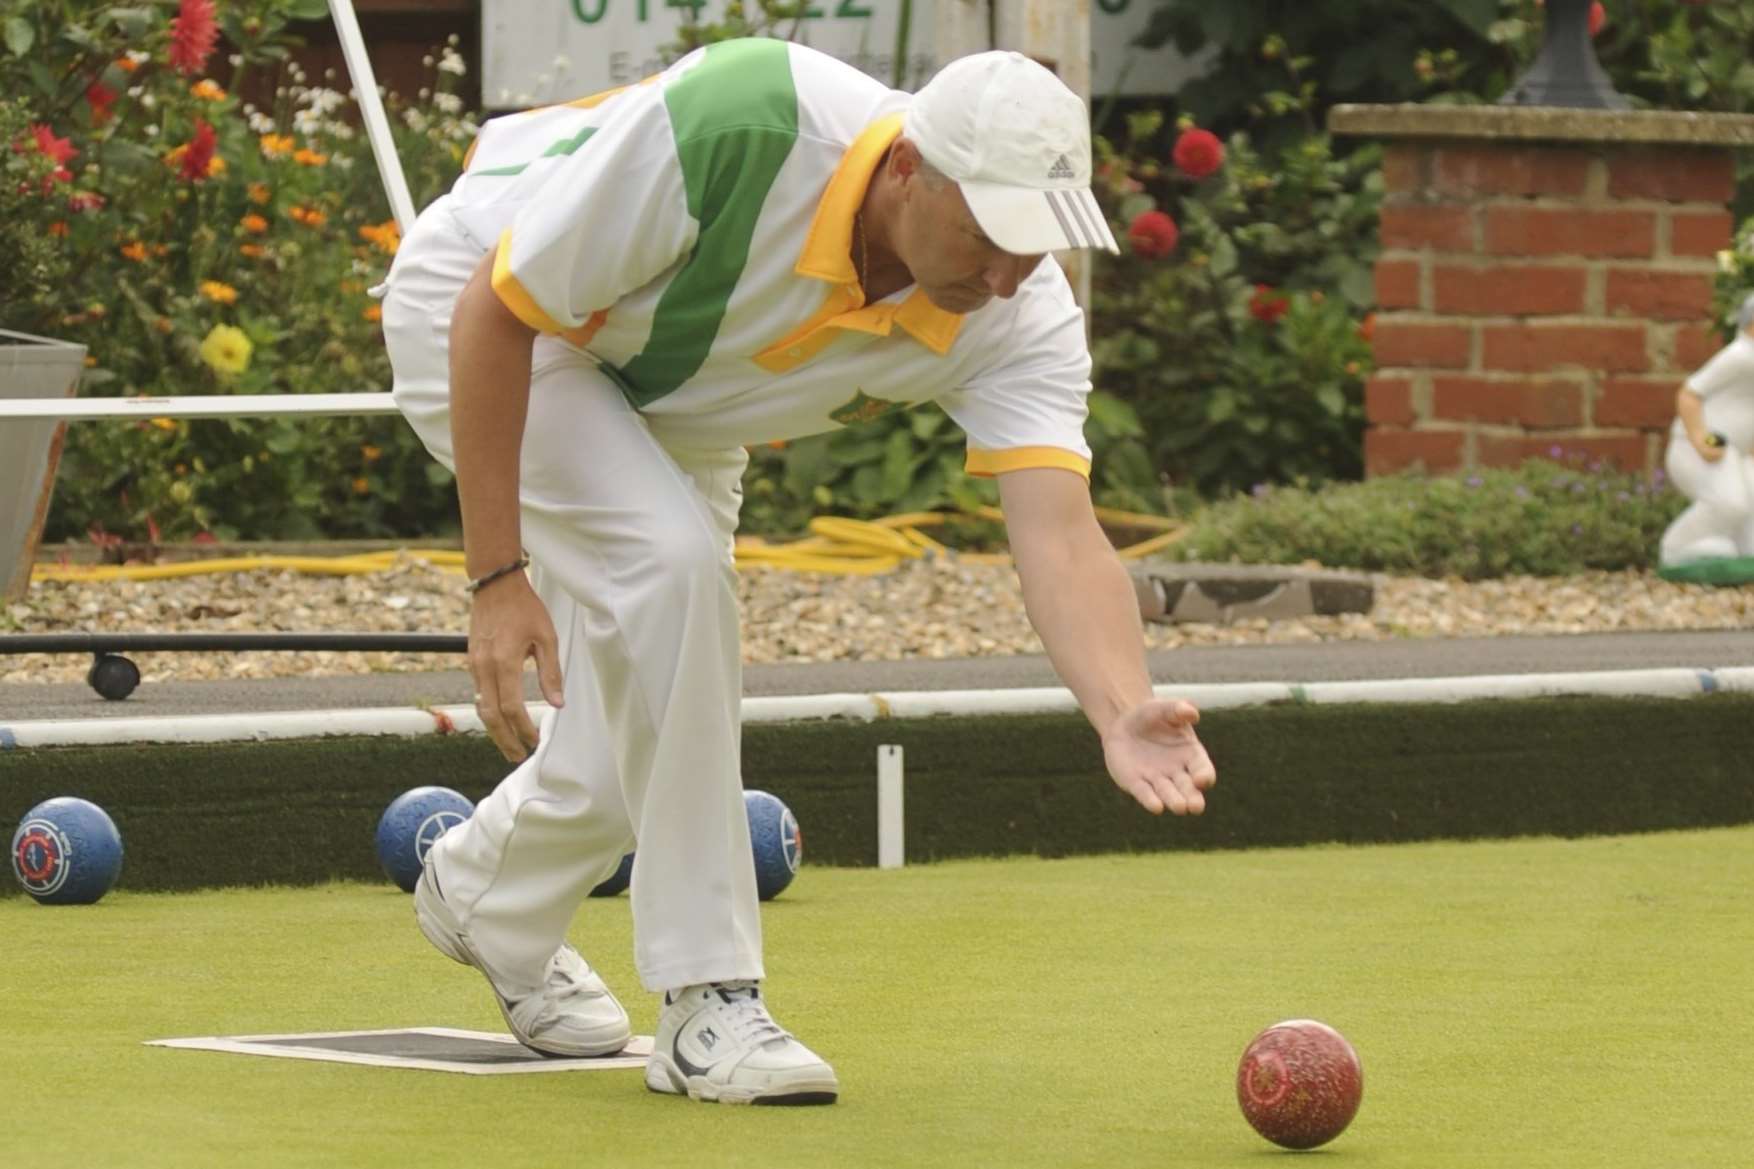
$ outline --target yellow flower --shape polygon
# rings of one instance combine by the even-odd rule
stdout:
[[[216,177],[222,175],[226,172],[228,165],[223,157],[216,155],[208,162],[207,173],[208,177]]]
[[[357,477],[352,482],[352,488],[355,493],[361,495],[368,494],[370,489],[368,481],[362,477]]]
[[[201,282],[199,289],[200,294],[215,303],[227,305],[235,303],[239,295],[235,288],[225,283],[210,280]]]
[[[328,159],[327,155],[308,149],[299,149],[294,153],[293,158],[297,164],[314,167],[325,165]]]
[[[240,225],[248,232],[255,234],[260,234],[268,231],[269,223],[265,218],[257,214],[251,213],[245,215],[240,221]]]
[[[215,102],[224,100],[227,95],[225,90],[212,80],[204,79],[190,87],[190,93],[198,99],[206,101]]]
[[[260,137],[259,142],[262,153],[267,157],[274,158],[287,156],[294,151],[296,144],[294,139],[289,136],[270,134],[265,134]]]
[[[254,182],[247,187],[248,198],[253,202],[259,205],[265,205],[270,201],[271,192],[266,183]]]
[[[380,305],[376,304],[368,305],[363,311],[362,315],[365,320],[369,322],[380,322],[382,318],[382,310]]]
[[[174,431],[178,428],[175,421],[169,418],[164,417],[150,418],[150,425],[163,431]]]
[[[248,336],[239,328],[223,324],[214,326],[201,343],[198,354],[216,372],[224,376],[240,374],[248,367],[253,348]]]

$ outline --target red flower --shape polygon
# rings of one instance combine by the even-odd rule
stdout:
[[[1150,210],[1142,213],[1135,217],[1129,229],[1128,238],[1135,254],[1147,259],[1158,259],[1167,255],[1175,249],[1179,238],[1179,230],[1173,219],[1161,210]]]
[[[1607,14],[1603,3],[1599,0],[1595,0],[1590,6],[1588,21],[1588,31],[1591,37],[1597,36],[1607,22]]]
[[[87,89],[85,95],[91,108],[93,124],[101,124],[107,121],[111,115],[113,105],[119,95],[100,82],[93,82]]]
[[[180,160],[179,175],[187,181],[200,181],[207,177],[216,147],[216,134],[213,127],[203,120],[197,118],[195,133]]]
[[[58,166],[62,166],[76,156],[78,152],[72,146],[68,139],[55,137],[50,127],[41,123],[30,128],[40,153],[52,159]]]
[[[168,56],[170,64],[184,75],[194,75],[202,71],[217,42],[218,30],[215,17],[213,0],[181,0],[177,16],[171,20],[171,40]]]
[[[1291,306],[1289,297],[1266,284],[1257,284],[1248,306],[1250,314],[1267,325],[1276,324],[1282,318]]]
[[[1214,173],[1223,165],[1224,149],[1219,139],[1209,131],[1202,129],[1191,129],[1180,135],[1173,149],[1172,158],[1175,165],[1191,178],[1202,179]]]

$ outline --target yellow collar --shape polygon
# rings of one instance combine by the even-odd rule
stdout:
[[[851,254],[855,218],[861,207],[877,167],[903,127],[901,114],[881,118],[867,127],[845,152],[821,199],[794,271],[800,275],[858,289],[858,305],[865,302]],[[922,344],[940,356],[948,352],[961,327],[963,316],[936,307],[918,290],[894,310],[893,320]]]

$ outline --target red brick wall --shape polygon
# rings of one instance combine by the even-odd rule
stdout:
[[[1379,369],[1367,387],[1366,474],[1388,473],[1418,465],[1431,472],[1514,464],[1558,446],[1639,469],[1660,465],[1662,432],[1672,418],[1675,387],[1720,345],[1709,321],[1715,253],[1731,243],[1732,156],[1726,148],[1422,141],[1394,144],[1386,156],[1374,342]]]

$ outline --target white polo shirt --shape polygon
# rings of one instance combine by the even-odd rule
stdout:
[[[667,441],[698,447],[749,445],[819,433],[925,401],[937,401],[968,436],[967,469],[976,475],[1044,465],[1089,474],[1090,452],[1083,435],[1090,370],[1083,318],[1060,267],[1049,256],[1013,296],[963,316],[940,310],[914,287],[867,305],[852,259],[854,220],[878,164],[898,134],[908,97],[823,54],[785,41],[758,38],[710,44],[639,85],[573,103],[491,120],[484,127],[447,202],[463,231],[483,250],[499,244],[492,285],[505,304],[527,324],[591,355]]]

